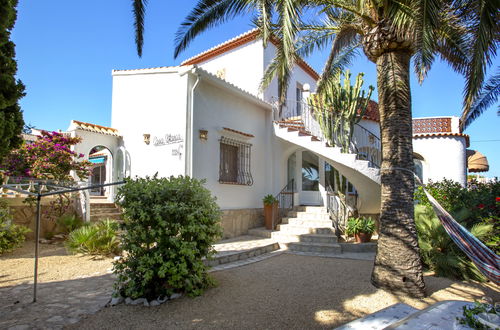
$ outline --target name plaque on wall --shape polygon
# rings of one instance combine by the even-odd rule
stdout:
[[[156,146],[161,146],[173,144],[183,142],[183,137],[182,139],[181,134],[164,134],[166,135],[160,137],[154,136],[153,139],[153,145]]]

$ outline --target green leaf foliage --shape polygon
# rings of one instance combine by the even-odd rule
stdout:
[[[16,8],[18,0],[2,0],[0,3],[0,98],[0,160],[11,150],[19,146],[22,142],[20,135],[22,131],[24,123],[21,110],[18,103],[19,99],[24,96],[24,86],[20,81],[15,78],[17,71],[17,64],[15,60],[15,45],[9,38],[15,22],[17,14]]]
[[[457,279],[484,281],[484,277],[477,268],[455,244],[446,231],[430,206],[422,205],[415,206],[415,219],[421,256],[423,262],[426,267],[435,272],[436,276],[447,277]],[[481,223],[475,225],[468,229],[472,234],[479,239],[483,239],[489,235],[493,229],[493,225]]]
[[[118,277],[115,286],[117,294],[135,299],[141,297],[149,300],[177,293],[184,293],[190,296],[200,295],[204,289],[213,284],[202,259],[214,255],[213,245],[221,236],[220,218],[221,212],[209,190],[203,187],[204,182],[184,176],[165,178],[158,178],[156,175],[152,177],[130,179],[118,190],[117,203],[124,211],[124,216],[122,246],[126,255],[115,263],[114,270]]]
[[[81,227],[71,232],[65,244],[67,249],[72,253],[79,253],[93,255],[118,255],[121,251],[120,243],[118,234],[119,226],[118,222],[108,219]]]
[[[355,235],[361,233],[372,234],[375,230],[375,222],[372,218],[368,217],[352,217],[348,219],[346,228],[345,233],[349,236]]]
[[[277,202],[279,201],[271,194],[266,195],[263,199],[263,203],[266,205],[272,205]]]
[[[56,221],[58,225],[64,233],[69,233],[83,226],[84,222],[81,218],[74,214],[65,214],[57,219]]]
[[[496,197],[500,197],[500,182],[480,183],[472,180],[467,188],[462,186],[458,183],[450,180],[444,180],[437,182],[429,182],[425,187],[430,194],[435,198],[438,203],[442,206],[453,216],[461,221],[467,229],[482,224],[491,226],[492,230],[486,235],[482,237],[485,244],[498,254],[500,253],[500,220],[500,203],[496,201]],[[421,186],[415,192],[415,199],[420,205],[431,206]]]
[[[21,246],[25,239],[25,235],[30,231],[27,227],[13,224],[12,222],[13,218],[7,205],[2,201],[0,201],[0,255],[6,252],[9,252],[16,248]]]

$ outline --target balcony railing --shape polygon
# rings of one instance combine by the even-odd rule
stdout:
[[[305,131],[316,137],[322,142],[333,142],[333,146],[342,148],[343,150],[357,155],[357,159],[369,161],[369,166],[379,168],[381,163],[381,143],[379,137],[368,130],[359,124],[355,124],[350,140],[349,135],[344,130],[344,124],[341,120],[339,124],[340,127],[335,131],[335,135],[328,138],[326,137],[322,128],[318,121],[317,114],[309,104],[303,101],[288,101],[280,108],[275,105],[274,120],[300,120],[304,126]],[[333,121],[330,123],[324,123],[324,125],[336,125]]]

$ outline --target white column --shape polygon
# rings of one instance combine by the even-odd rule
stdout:
[[[326,197],[325,168],[325,162],[320,156],[319,158],[318,164],[319,168],[319,190],[321,199],[321,203],[324,207],[326,205],[326,201],[327,195]]]

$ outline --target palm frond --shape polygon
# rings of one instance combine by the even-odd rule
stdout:
[[[143,35],[144,33],[144,27],[145,9],[147,4],[147,0],[133,0],[132,4],[133,8],[134,18],[135,36],[135,40],[138,57],[142,57],[142,53],[144,41]]]
[[[462,130],[466,128],[486,110],[495,103],[497,102],[500,94],[500,67],[497,67],[497,72],[489,79],[476,99],[472,105],[468,110],[463,112],[460,121]]]
[[[329,85],[337,80],[337,76],[353,63],[354,58],[358,56],[359,54],[358,50],[360,46],[360,43],[357,43],[350,46],[346,47],[339,53],[333,58],[331,58],[331,53],[319,80],[317,87],[317,92],[320,93]]]
[[[467,51],[471,42],[470,35],[467,31],[466,26],[456,13],[452,14],[450,10],[446,10],[446,15],[442,15],[441,23],[437,32],[437,38],[436,51],[440,54],[441,58],[445,61],[452,67],[454,71],[462,75],[466,74],[468,62],[468,56]]]
[[[414,34],[415,34],[413,47],[415,51],[414,58],[414,63],[415,71],[417,75],[419,83],[422,83],[434,60],[437,41],[436,32],[440,23],[440,13],[442,9],[441,0],[420,0],[418,3],[418,11],[416,15]]]
[[[181,52],[185,50],[193,40],[196,37],[206,30],[221,24],[236,16],[244,13],[255,5],[252,1],[246,0],[200,0],[184,20],[177,31],[175,38],[175,43],[174,58],[177,58]]]
[[[500,0],[476,0],[470,2],[474,12],[473,22],[470,27],[473,38],[473,44],[471,48],[471,57],[466,77],[466,87],[464,93],[464,112],[468,112],[472,104],[479,93],[485,77],[487,67],[491,64],[492,59],[496,54],[499,38],[498,13],[498,8],[500,8]]]
[[[272,22],[272,17],[273,1],[269,0],[258,0],[257,11],[258,11],[257,24],[259,28],[259,33],[260,37],[263,41],[264,47],[266,47],[268,41],[271,36]]]

